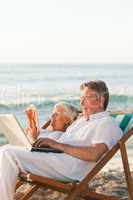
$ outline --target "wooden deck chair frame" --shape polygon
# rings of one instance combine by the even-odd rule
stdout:
[[[89,188],[89,184],[91,181],[95,176],[105,165],[114,155],[118,150],[120,150],[125,176],[126,181],[127,185],[128,195],[130,200],[133,200],[133,185],[132,180],[128,158],[125,144],[129,138],[133,135],[133,128],[131,128],[118,142],[114,147],[110,150],[98,161],[96,165],[81,182],[70,183],[66,183],[45,177],[38,176],[30,173],[25,177],[21,177],[23,179],[30,182],[31,184],[30,188],[28,189],[20,199],[21,200],[26,200],[30,198],[33,194],[36,191],[41,187],[47,188],[63,192],[64,193],[68,193],[68,195],[65,200],[78,200],[82,197],[83,199],[90,200],[112,200],[119,199],[121,198],[110,196],[109,196],[99,193],[97,193],[93,191]],[[20,187],[23,183],[23,180],[19,180],[16,185],[16,189]],[[121,112],[120,114],[125,114],[125,112]]]

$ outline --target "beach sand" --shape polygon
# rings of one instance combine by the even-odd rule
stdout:
[[[99,193],[102,193],[108,195],[112,195],[120,197],[127,200],[128,198],[128,194],[125,180],[124,173],[124,172],[120,170],[121,171],[116,170],[112,169],[114,170],[110,170],[102,172],[95,177],[91,183],[90,186],[92,189],[93,190]],[[64,200],[64,199],[66,196],[66,194],[65,194],[47,189],[48,190],[40,189],[29,199],[32,200]],[[19,200],[19,198],[26,188],[27,190],[28,184],[25,184],[22,189],[21,188],[16,199],[17,200]],[[133,171],[132,174],[133,176]]]

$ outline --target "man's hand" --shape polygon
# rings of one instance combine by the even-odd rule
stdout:
[[[47,138],[41,138],[37,140],[33,145],[33,147],[45,147],[58,148],[58,144],[55,140]]]

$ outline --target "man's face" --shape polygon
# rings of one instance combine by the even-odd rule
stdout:
[[[85,116],[89,116],[91,114],[99,112],[103,110],[104,97],[101,97],[96,94],[95,91],[92,90],[86,87],[81,91],[80,103],[83,111],[83,113]]]
[[[70,120],[67,115],[66,115],[63,107],[59,106],[60,107],[55,108],[53,112],[53,114],[51,118],[51,121],[50,125],[52,126],[54,132],[55,131],[64,131],[64,130],[66,126],[70,121]]]

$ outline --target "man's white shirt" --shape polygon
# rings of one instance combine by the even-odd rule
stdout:
[[[89,120],[88,119],[87,121],[85,117],[82,117],[74,122],[70,127],[68,127],[65,133],[56,132],[44,134],[44,135],[56,140],[58,142],[75,146],[87,147],[92,145],[93,144],[103,143],[107,145],[108,149],[111,149],[117,142],[121,137],[122,136],[122,132],[115,120],[115,119],[111,117],[109,113],[105,111],[106,112],[102,112],[90,115]],[[84,161],[69,155],[65,154],[55,154],[57,155],[53,155],[53,159],[54,165],[57,169],[62,171],[63,174],[72,179],[75,179],[80,180],[94,167],[96,163],[89,161]],[[56,162],[56,158],[57,159],[61,160],[61,163]],[[52,154],[51,157],[52,159]]]

